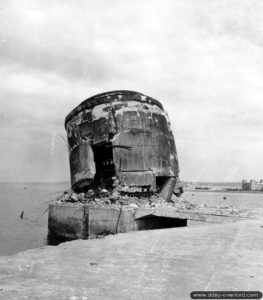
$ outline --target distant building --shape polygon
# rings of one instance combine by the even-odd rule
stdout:
[[[263,190],[263,182],[262,178],[258,183],[256,180],[252,179],[248,182],[244,179],[242,181],[242,190],[251,191],[259,191]]]

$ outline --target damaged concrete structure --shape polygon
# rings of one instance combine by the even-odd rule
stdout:
[[[166,228],[180,226],[186,226],[186,217],[179,214],[173,213],[166,214],[174,204],[170,201],[176,185],[179,181],[179,168],[175,143],[169,119],[160,102],[152,98],[137,92],[120,90],[99,94],[87,99],[80,104],[66,117],[65,124],[68,138],[69,158],[71,178],[71,191],[67,191],[54,203],[49,206],[49,234],[55,237],[71,239],[80,238],[90,238],[109,233],[115,233],[149,229]],[[160,208],[165,209],[160,213]]]
[[[79,105],[66,117],[65,126],[68,136],[70,168],[72,189],[76,192],[84,192],[97,185],[102,188],[111,189],[117,184],[121,186],[127,192],[133,193],[158,192],[165,200],[169,201],[178,178],[179,169],[175,143],[169,119],[160,102],[154,99],[137,92],[127,91],[113,91],[94,96],[86,100]]]

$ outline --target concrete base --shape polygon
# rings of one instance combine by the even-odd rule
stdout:
[[[134,231],[186,226],[186,219],[183,220],[174,216],[167,217],[167,211],[164,211],[158,215],[154,209],[120,210],[122,209],[100,208],[91,208],[87,205],[81,204],[62,203],[58,204],[49,204],[49,216],[48,220],[49,238],[69,239],[81,239],[94,238],[101,235],[110,234],[122,233]]]
[[[121,233],[144,230],[155,229],[200,225],[206,223],[218,223],[233,222],[241,219],[240,218],[217,215],[198,214],[191,212],[171,210],[151,209],[147,209],[139,208],[135,210],[125,210],[109,208],[91,208],[87,205],[79,203],[78,204],[70,203],[57,203],[49,205],[49,217],[48,221],[49,237],[57,239],[83,239],[94,238],[103,235]]]
[[[86,228],[88,223],[88,216],[85,206],[78,204],[64,203],[66,204],[50,204],[49,208],[48,227],[50,235],[55,238],[72,239],[85,239],[87,236]]]

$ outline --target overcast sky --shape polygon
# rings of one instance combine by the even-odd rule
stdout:
[[[181,172],[180,176],[183,181],[239,181],[243,178],[263,178],[263,2],[258,0],[130,0],[80,0],[76,1],[56,0],[1,0],[0,58],[1,62],[0,77],[0,181],[56,181],[69,180],[69,167],[67,147],[65,142],[64,117],[79,103],[92,95],[110,90],[125,89],[138,91],[161,101],[168,112],[173,125]]]

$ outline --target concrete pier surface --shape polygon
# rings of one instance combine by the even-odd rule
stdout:
[[[263,220],[250,221],[194,227],[186,227],[135,232],[107,236],[102,239],[90,240],[79,240],[63,243],[58,246],[48,246],[23,252],[13,256],[0,257],[0,299],[190,299],[190,293],[197,290],[218,291],[263,291]]]

